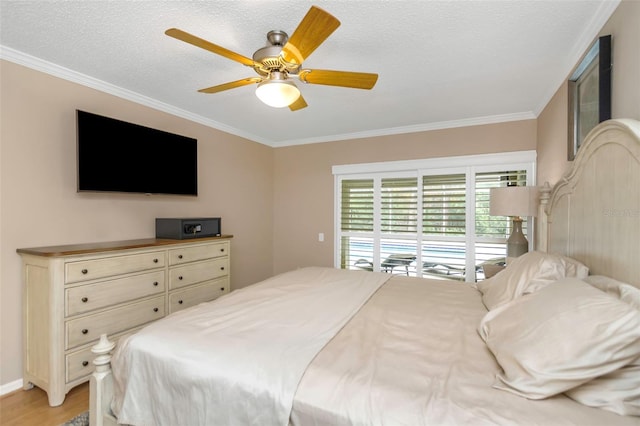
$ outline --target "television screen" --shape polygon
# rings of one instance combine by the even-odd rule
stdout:
[[[197,195],[197,139],[190,138],[98,115],[77,110],[77,165],[78,191],[129,192],[151,194],[160,194]]]

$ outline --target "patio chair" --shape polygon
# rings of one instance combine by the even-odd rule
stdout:
[[[388,272],[393,273],[393,270],[397,267],[405,267],[406,275],[409,276],[409,268],[410,264],[416,260],[416,255],[398,254],[390,254],[381,264],[381,268],[384,272]]]
[[[423,262],[423,274],[441,277],[454,280],[465,281],[466,279],[466,268],[439,262]],[[490,269],[493,267],[500,269],[504,268],[505,262],[505,257],[498,257],[496,258],[490,259],[475,266],[476,279],[477,281],[477,273],[484,273],[485,269]]]
[[[404,267],[407,276],[409,276],[409,267],[416,259],[416,255],[406,254],[390,254],[381,264],[381,271],[389,273],[393,273],[393,270],[397,267]],[[366,259],[359,259],[354,262],[354,266],[360,269],[369,271],[373,271],[373,263]]]
[[[466,268],[449,265],[444,263],[434,262],[423,262],[423,274],[446,278],[455,280],[464,281],[466,274]]]

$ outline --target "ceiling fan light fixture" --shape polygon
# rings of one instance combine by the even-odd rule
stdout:
[[[290,78],[295,78],[304,83],[362,89],[372,89],[379,75],[370,73],[353,72],[330,70],[318,70],[302,69],[304,60],[321,45],[340,25],[340,21],[329,13],[312,5],[290,38],[285,31],[270,31],[267,35],[268,45],[255,51],[252,59],[176,28],[171,28],[165,31],[166,35],[252,68],[260,76],[246,78],[201,89],[197,92],[212,94],[257,83],[256,95],[261,101],[269,106],[279,108],[288,107],[292,111],[297,111],[308,106],[305,99]]]
[[[264,103],[269,106],[277,108],[287,107],[296,101],[300,97],[300,92],[296,85],[291,81],[276,77],[259,83],[255,93],[258,98]]]

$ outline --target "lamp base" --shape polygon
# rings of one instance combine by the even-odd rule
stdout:
[[[515,216],[517,217],[513,217],[513,222],[512,231],[507,241],[507,264],[511,258],[511,260],[524,254],[528,252],[528,242],[526,238],[522,232],[522,218]]]

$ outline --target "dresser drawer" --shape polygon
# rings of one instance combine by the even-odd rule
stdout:
[[[184,247],[176,249],[169,249],[169,266],[178,265],[190,262],[212,258],[218,257],[227,256],[229,252],[229,242],[221,242],[191,247]]]
[[[92,345],[83,349],[70,353],[65,356],[66,374],[65,378],[67,383],[87,376],[96,370],[93,362],[96,357],[96,355],[91,352]],[[136,327],[138,328],[131,329],[123,333],[108,336],[111,342],[118,344],[120,340],[126,338],[130,335],[135,333],[143,327]]]
[[[97,340],[102,333],[110,335],[118,333],[161,318],[165,315],[165,298],[164,295],[147,300],[130,304],[98,314],[89,315],[71,320],[65,322],[66,332],[66,348],[68,349]]]
[[[123,256],[117,256],[91,260],[69,262],[65,264],[65,283],[70,283],[101,278],[147,270],[165,266],[165,255],[163,251],[152,252]]]
[[[91,351],[91,347],[66,355],[65,359],[66,361],[66,382],[70,382],[77,379],[92,373],[94,369],[93,361],[96,356]]]
[[[174,292],[169,295],[169,313],[175,312],[201,303],[213,300],[229,292],[229,281],[227,277],[192,286],[190,288]]]
[[[170,290],[205,281],[228,275],[228,257],[223,257],[189,264],[187,265],[174,267],[169,270],[169,288]]]
[[[155,294],[164,292],[165,288],[165,272],[163,270],[131,276],[75,287],[65,289],[65,299],[66,315],[69,316],[98,309]]]

